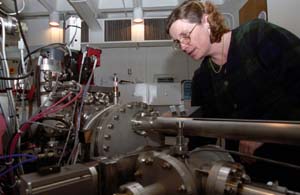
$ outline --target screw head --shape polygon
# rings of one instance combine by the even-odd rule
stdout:
[[[135,177],[140,177],[138,178],[142,177],[142,172],[139,170],[137,170],[134,174]]]
[[[165,162],[162,164],[162,168],[167,169],[171,169],[171,165],[167,162]]]
[[[140,163],[145,163],[146,162],[146,158],[142,158],[140,159],[139,160]]]
[[[186,192],[187,190],[184,184],[183,184],[179,186],[177,190],[180,192]]]
[[[145,160],[146,165],[152,165],[154,160],[151,158],[150,157],[146,158],[146,162]]]
[[[107,126],[108,129],[113,129],[114,125],[113,127],[113,124],[109,123]]]
[[[105,145],[103,145],[103,150],[106,152],[110,151],[109,150],[109,146]]]

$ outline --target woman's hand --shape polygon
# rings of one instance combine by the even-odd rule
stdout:
[[[165,112],[160,115],[163,117],[172,117],[172,113],[169,111],[167,112]]]
[[[253,155],[256,150],[264,144],[262,142],[258,142],[252,141],[241,140],[239,146],[239,151],[246,154]],[[240,159],[242,160],[242,162],[250,164],[255,162],[255,160],[250,158],[244,157]]]

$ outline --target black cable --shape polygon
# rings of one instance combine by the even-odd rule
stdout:
[[[64,46],[64,48],[66,44],[60,43],[52,43],[47,45],[46,45],[38,48],[34,50],[29,54],[28,54],[24,57],[24,61],[25,60],[31,55],[42,49],[56,45],[58,45],[58,47],[60,47]]]
[[[0,77],[0,80],[17,80],[24,79],[28,77],[33,75],[33,71],[30,72],[24,75],[22,75],[18,77]]]
[[[58,45],[58,47],[61,47],[66,45],[62,43],[53,43],[45,46],[43,46],[38,48],[34,50],[30,53],[25,56],[24,59],[25,61],[29,56],[29,59],[31,55],[42,49],[53,46],[54,45]],[[17,80],[26,78],[30,76],[34,73],[33,68],[32,69],[27,74],[19,76],[20,77],[0,77],[0,79],[5,80]],[[20,64],[19,65],[20,67]]]
[[[34,73],[33,80],[34,85],[39,89],[40,85],[39,75],[35,70],[38,68],[33,68],[32,57],[31,58],[31,53],[28,46],[22,27],[20,19],[20,14],[19,16],[18,9],[17,0],[14,0],[14,2],[16,13],[16,17],[19,25],[19,29],[21,34],[21,36],[24,42],[27,53],[27,54],[29,57],[29,66],[31,69],[32,70],[28,72],[32,72]],[[40,106],[39,101],[40,103],[39,96],[40,91],[38,90],[35,94],[35,96],[37,100],[37,106]],[[31,106],[33,101],[31,100],[29,100],[29,104],[30,106],[29,110],[31,110]]]
[[[44,117],[40,119],[37,121],[41,121],[42,122],[46,120],[53,120],[58,121],[62,123],[67,127],[71,126],[70,125],[69,123],[64,120],[60,118],[54,117]]]
[[[73,36],[71,40],[67,45],[70,46],[73,42],[76,36],[77,32],[77,29],[80,27],[75,26],[76,28]],[[67,28],[70,26],[73,26],[74,28],[74,25],[68,25]]]
[[[33,66],[31,54],[28,44],[23,31],[21,23],[20,18],[17,2],[17,0],[14,0],[14,4],[16,15],[17,20],[19,28],[20,33],[22,38],[25,45],[26,50],[28,55],[29,55],[29,66],[31,67]],[[33,83],[34,83],[38,86],[39,86],[38,83],[39,85],[39,80],[34,79]],[[31,75],[31,72],[35,72],[33,71],[29,71]],[[22,167],[21,168],[21,172],[23,172]],[[21,160],[19,159],[18,159],[19,161]],[[16,148],[19,149],[21,148]],[[33,68],[32,70],[34,70]]]
[[[243,153],[231,150],[225,149],[216,149],[210,148],[212,149],[206,148],[198,148],[192,151],[191,152],[191,153],[199,151],[207,151],[216,152],[229,153],[245,157],[254,159],[259,161],[263,161],[265,162],[274,164],[279,165],[284,167],[293,168],[299,170],[300,170],[300,166],[288,163],[278,161],[265,158],[256,156]]]
[[[25,37],[22,27],[20,20],[20,16],[18,12],[18,9],[17,0],[14,0],[14,5],[16,13],[17,23],[18,21],[19,28],[21,35],[22,38],[24,42],[26,50],[27,50],[27,54],[29,54],[29,65],[32,66],[32,63],[31,52],[30,52],[28,44],[25,38]]]
[[[27,54],[29,55],[29,63],[31,67],[32,65],[32,61],[31,52],[30,52],[28,44],[25,38],[25,37],[20,20],[20,17],[18,11],[18,7],[17,2],[18,1],[14,0],[14,5],[16,13],[17,23],[18,21],[19,28],[21,35],[22,38],[24,42],[26,50],[27,50]],[[26,78],[30,76],[33,72],[34,71],[31,71],[27,74],[23,75],[19,77],[0,77],[1,80],[17,80]]]

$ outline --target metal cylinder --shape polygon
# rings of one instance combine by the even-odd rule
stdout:
[[[240,190],[239,194],[244,195],[285,195],[288,193],[280,192],[276,192],[275,190],[271,190],[264,188],[259,187],[251,185],[243,185],[243,186]]]
[[[118,87],[118,79],[117,74],[114,74],[113,81],[113,101],[115,105],[119,103],[119,97],[120,93]]]
[[[9,16],[7,18],[3,18],[3,23],[4,21],[3,25],[2,22],[0,26],[4,25],[6,30],[6,33],[9,34],[14,34],[17,30],[17,19],[13,17]]]
[[[42,62],[40,66],[42,71],[49,71],[62,73],[62,63],[64,59],[64,51],[60,49],[56,48],[45,48],[41,50]]]
[[[159,183],[155,183],[144,187],[140,184],[138,183],[132,183],[127,185],[122,187],[122,188],[126,189],[126,194],[137,195],[163,195],[165,194],[165,190],[163,186]]]
[[[156,131],[161,133],[168,134],[176,135],[177,131],[177,125],[178,121],[184,121],[184,127],[183,132],[185,136],[193,136],[216,137],[222,137],[232,139],[251,140],[262,141],[260,142],[278,143],[300,145],[300,122],[284,121],[270,121],[248,120],[224,120],[208,119],[186,118],[156,117],[158,118],[145,118],[137,120],[132,120],[133,128],[140,130],[149,131]]]

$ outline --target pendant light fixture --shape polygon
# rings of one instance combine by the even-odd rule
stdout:
[[[141,0],[133,0],[133,22],[136,23],[142,23],[143,21],[143,12]]]
[[[58,27],[60,22],[59,17],[59,13],[56,11],[54,11],[50,13],[49,18],[49,25],[53,27]]]

